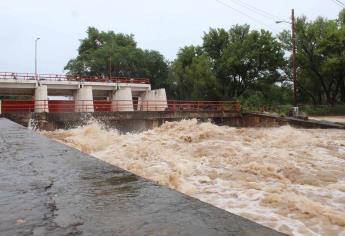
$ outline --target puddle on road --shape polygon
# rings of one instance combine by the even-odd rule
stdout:
[[[127,184],[131,182],[134,182],[138,180],[138,179],[139,178],[134,175],[129,175],[125,176],[115,176],[110,178],[106,180],[106,182],[112,185],[120,185]]]

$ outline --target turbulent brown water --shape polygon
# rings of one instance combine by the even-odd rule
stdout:
[[[43,133],[48,136],[96,157],[146,178],[170,187],[218,207],[291,235],[345,235],[345,132],[341,130],[313,130],[297,129],[287,126],[276,128],[241,128],[221,127],[208,123],[198,123],[194,120],[166,123],[158,128],[137,134],[120,134],[115,130],[106,130],[95,121],[86,126],[70,130],[61,130]]]
[[[341,123],[345,123],[345,116],[318,116],[314,117],[308,117],[311,119],[326,121],[337,122]]]

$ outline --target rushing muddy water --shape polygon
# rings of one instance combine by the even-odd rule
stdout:
[[[66,131],[43,132],[48,136],[136,174],[170,187],[233,213],[240,215],[279,231],[293,235],[345,235],[345,132],[341,130],[311,130],[297,129],[286,126],[278,128],[241,128],[221,127],[208,123],[198,123],[195,119],[186,121],[166,123],[158,128],[137,134],[120,134],[115,130],[106,130],[95,121],[86,126]]]
[[[309,117],[309,119],[313,119],[317,120],[328,121],[334,122],[345,123],[345,116],[316,116],[314,117]]]

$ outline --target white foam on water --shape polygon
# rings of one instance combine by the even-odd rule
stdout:
[[[28,124],[28,129],[29,129],[33,131],[37,131],[38,130],[37,127],[37,121],[34,119],[30,118]]]
[[[48,136],[112,164],[221,208],[282,232],[292,235],[345,235],[345,132],[341,130],[297,129],[287,126],[276,128],[240,128],[222,127],[207,123],[199,123],[195,120],[187,120],[179,122],[168,122],[158,128],[137,134],[121,134],[116,130],[106,130],[98,123],[94,121],[88,125],[74,129],[42,133]]]
[[[324,121],[329,121],[334,122],[345,123],[345,116],[315,116],[313,117],[309,117],[309,119],[319,120]]]

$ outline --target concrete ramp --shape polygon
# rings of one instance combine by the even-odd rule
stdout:
[[[8,120],[0,118],[0,218],[0,235],[169,235],[248,235],[265,236],[282,234],[182,194],[158,185],[71,148],[39,135],[23,127]]]

